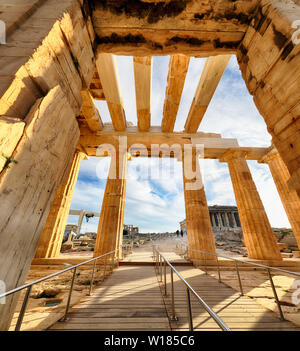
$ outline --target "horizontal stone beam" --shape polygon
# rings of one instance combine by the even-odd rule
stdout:
[[[120,0],[104,1],[94,0],[92,14],[97,43],[102,52],[126,55],[145,56],[175,54],[196,55],[204,57],[217,54],[234,53],[243,37],[255,13],[260,0],[241,0],[237,2],[230,0],[204,0],[200,2],[196,0],[160,0],[134,1]]]

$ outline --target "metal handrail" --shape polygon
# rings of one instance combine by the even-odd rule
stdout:
[[[91,262],[94,262],[92,273],[92,277],[90,283],[89,296],[92,292],[92,288],[94,281],[95,270],[97,261],[101,258],[105,257],[104,268],[104,274],[103,278],[104,280],[106,275],[107,257],[113,254],[119,251],[121,249],[117,249],[107,253],[85,261],[81,263],[71,266],[67,268],[51,274],[47,276],[13,289],[1,294],[0,295],[0,299],[11,295],[21,291],[27,289],[15,328],[15,331],[19,331],[24,317],[27,305],[31,290],[33,285],[40,283],[49,279],[67,272],[73,270],[73,274],[70,288],[64,317],[60,321],[64,322],[68,319],[67,317],[69,309],[77,268]],[[122,247],[129,251],[130,251],[131,246],[122,245]],[[114,255],[112,257],[112,270],[114,266],[114,260],[115,258]]]
[[[164,295],[167,296],[166,269],[166,265],[170,266],[171,278],[172,302],[172,313],[171,320],[177,320],[177,317],[175,315],[174,289],[173,271],[186,286],[187,302],[187,310],[189,323],[189,327],[190,331],[193,331],[192,308],[191,309],[190,291],[194,295],[204,308],[214,320],[223,331],[230,331],[229,327],[225,324],[222,320],[210,307],[197,293],[192,287],[182,276],[166,258],[161,254],[155,246],[153,246],[153,259],[155,259],[156,263],[157,272],[160,273],[161,278],[160,280],[162,283],[162,278],[163,272],[162,274],[163,259],[164,261]]]
[[[280,271],[289,274],[295,275],[300,277],[300,273],[295,272],[286,270],[276,267],[269,266],[261,264],[248,261],[246,261],[232,257],[219,254],[208,252],[201,250],[197,250],[190,248],[190,246],[188,244],[184,243],[181,244],[189,248],[189,250],[199,252],[210,255],[227,259],[234,261],[240,262],[246,264],[257,266],[261,267],[265,269],[269,268],[270,269]]]
[[[269,266],[257,263],[246,261],[232,257],[227,256],[215,253],[213,253],[201,250],[197,250],[193,249],[186,243],[182,242],[182,245],[186,246],[190,250],[195,252],[199,252],[208,255],[215,256],[217,259],[217,267],[219,279],[219,282],[221,282],[221,276],[219,263],[218,258],[224,258],[235,262],[235,266],[241,295],[244,295],[243,291],[242,282],[237,262],[241,263],[256,266],[265,269],[267,272],[268,276],[272,289],[273,293],[278,309],[280,315],[280,319],[283,321],[285,320],[283,312],[280,303],[276,289],[272,276],[271,270],[273,270],[281,272],[299,277],[300,273],[295,272],[286,270],[276,267]],[[205,264],[205,270],[207,275],[206,261],[204,258]],[[201,259],[195,258],[193,259],[197,261]]]

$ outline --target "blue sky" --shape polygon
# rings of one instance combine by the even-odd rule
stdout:
[[[164,159],[165,167],[173,170],[173,177],[151,178],[149,174],[154,171],[162,160],[156,159],[152,160],[144,159],[134,159],[128,163],[128,174],[124,223],[140,226],[140,232],[157,232],[174,231],[178,228],[179,222],[185,218],[181,163],[174,160]],[[257,110],[241,76],[235,56],[232,57],[200,126],[199,131],[220,133],[224,138],[236,138],[241,146],[269,147],[272,138],[267,131],[265,123]],[[110,158],[91,158],[87,161],[82,162],[72,202],[71,209],[83,209],[100,213]],[[227,165],[214,160],[201,160],[201,167],[207,199],[209,205],[236,205]],[[277,227],[290,227],[267,165],[259,164],[254,161],[247,161],[272,226]],[[152,96],[151,109],[151,125],[156,126],[161,124],[167,79],[169,56],[153,58]],[[137,124],[132,57],[116,56],[122,96],[127,120]],[[182,131],[206,59],[191,58],[174,131]],[[106,103],[97,101],[97,106],[104,122],[111,123]],[[82,231],[97,231],[97,227],[99,218],[93,218],[88,223],[84,220]],[[69,216],[68,223],[77,223],[77,217]]]

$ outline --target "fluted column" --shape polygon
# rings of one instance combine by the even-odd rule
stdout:
[[[228,216],[228,212],[224,212],[225,220],[225,222],[228,229],[230,226],[229,217]]]
[[[127,153],[118,151],[117,149],[115,157],[112,157],[104,195],[102,205],[98,229],[94,252],[94,257],[101,255],[114,250],[119,249],[122,244],[122,238],[126,188],[127,155]],[[115,256],[120,258],[120,252],[116,252]]]
[[[216,214],[212,213],[212,226],[215,227],[216,227],[215,215]]]
[[[282,202],[284,208],[291,226],[299,248],[300,248],[300,200],[296,191],[294,190],[290,190],[288,186],[288,181],[290,178],[290,174],[286,166],[281,157],[276,149],[273,149],[259,162],[268,164],[275,184]]]
[[[214,253],[216,253],[215,242],[211,224],[207,202],[198,160],[199,159],[194,154],[190,161],[186,158],[182,157],[183,165],[183,172],[184,192],[186,216],[186,223],[188,243],[191,249],[204,251]],[[201,254],[201,253],[189,250],[189,257],[196,262],[205,258],[207,260],[215,260],[215,256]],[[185,170],[188,163],[192,162],[194,166],[193,168],[197,175],[192,179],[188,179]],[[201,180],[201,184],[199,184],[199,180]]]
[[[241,151],[227,151],[222,160],[228,163],[231,178],[237,204],[245,242],[247,249],[249,258],[264,260],[282,260],[281,256],[275,237],[268,219],[263,205],[252,177],[245,158],[245,153]]]
[[[67,221],[75,187],[79,171],[81,161],[87,157],[86,154],[80,151],[76,151],[74,155],[73,161],[64,182],[59,185],[46,222],[35,256],[35,258],[53,258],[59,256],[62,243],[65,226]]]

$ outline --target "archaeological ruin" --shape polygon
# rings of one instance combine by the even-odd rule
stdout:
[[[212,206],[208,206],[210,219],[210,223],[214,231],[215,230],[221,230],[229,228],[241,228],[241,225],[238,212],[238,208],[235,206],[221,206],[216,205]],[[183,231],[187,233],[186,224],[186,220],[184,220],[180,222],[180,226]]]
[[[69,298],[64,300],[68,315],[76,269],[69,266],[83,263],[84,259],[60,259],[62,239],[81,162],[89,157],[110,157],[111,161],[103,200],[99,207],[99,226],[92,260],[88,265],[93,274],[88,283],[91,287],[84,301],[91,303],[102,294],[92,295],[92,289],[101,289],[110,278],[115,290],[105,301],[118,298],[116,303],[123,304],[123,313],[114,315],[113,307],[104,313],[99,308],[99,316],[91,322],[80,322],[86,316],[75,306],[70,317],[51,325],[53,329],[132,330],[193,330],[191,318],[179,326],[184,317],[166,312],[164,306],[170,302],[162,291],[168,287],[170,293],[173,269],[159,247],[154,246],[151,255],[155,263],[134,266],[134,259],[123,263],[123,234],[127,164],[135,157],[173,158],[182,165],[187,238],[187,255],[176,263],[178,269],[199,271],[203,265],[220,269],[212,227],[241,227],[248,256],[249,269],[242,272],[245,278],[251,276],[251,263],[258,263],[267,267],[284,268],[295,272],[300,268],[299,260],[283,258],[247,162],[251,160],[268,165],[299,248],[300,247],[300,48],[296,23],[300,18],[300,4],[297,0],[67,0],[12,0],[0,2],[0,19],[5,25],[5,42],[1,40],[0,53],[0,280],[6,287],[0,294],[6,301],[0,304],[0,330],[8,330],[13,323],[20,329],[31,291],[31,285],[23,286],[34,269],[65,264],[62,268],[74,272]],[[272,144],[267,147],[241,147],[236,138],[226,138],[212,130],[208,132],[201,131],[201,123],[232,54],[236,56],[244,82],[272,137]],[[202,181],[199,158],[218,160],[228,166],[238,211],[234,208],[208,208],[205,190]],[[261,315],[242,317],[244,325],[225,318],[224,324],[210,309],[211,322],[198,329],[299,330],[292,322],[280,320],[282,311],[275,295],[274,309],[278,316],[261,307],[272,322],[267,327]],[[127,122],[114,55],[132,56],[135,82],[137,126]],[[153,125],[151,119],[151,87],[153,56],[170,55],[161,126]],[[207,58],[182,132],[173,131],[191,57]],[[207,297],[212,309],[222,306],[221,295],[234,299],[235,288],[221,285],[216,278],[204,273],[190,282],[197,285],[200,278],[213,288],[214,298]],[[129,313],[143,298],[142,291],[147,284],[153,288],[146,300],[154,302],[141,311],[141,322]],[[104,123],[94,100],[106,101],[112,123]],[[93,285],[96,264],[105,272],[98,288]],[[128,297],[121,288],[130,282],[138,294]],[[241,288],[241,300],[245,305],[256,304]],[[156,299],[165,299],[158,303],[159,314],[150,310]],[[169,269],[166,282],[163,278],[163,263]],[[271,268],[267,268],[267,278],[272,286]],[[232,261],[232,269],[237,269],[237,263]],[[81,223],[85,213],[79,213]],[[144,278],[147,283],[138,285]]]

